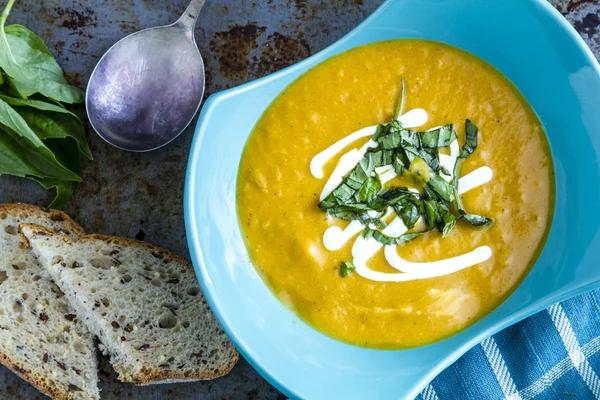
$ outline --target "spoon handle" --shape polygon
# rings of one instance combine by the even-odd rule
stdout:
[[[185,11],[176,23],[177,24],[183,26],[187,30],[193,33],[194,28],[196,24],[200,12],[206,0],[192,0],[189,5]]]

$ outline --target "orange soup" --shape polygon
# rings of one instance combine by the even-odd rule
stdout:
[[[357,345],[380,348],[406,348],[428,344],[458,332],[493,310],[518,286],[541,251],[551,220],[554,201],[554,180],[551,154],[541,123],[522,95],[502,74],[478,58],[450,46],[423,40],[396,40],[367,45],[336,56],[306,73],[280,94],[260,119],[246,146],[239,170],[237,200],[240,222],[252,262],[274,293],[302,319],[326,335]]]

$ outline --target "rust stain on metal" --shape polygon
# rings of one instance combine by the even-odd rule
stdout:
[[[598,0],[552,0],[549,2],[557,4],[553,4],[561,13],[566,14],[571,12],[581,5],[584,4],[593,4],[598,2]]]
[[[205,85],[206,89],[204,95],[203,101],[207,99],[215,90],[216,87],[217,89],[217,85],[214,81],[212,70],[211,68],[206,68],[205,66]]]
[[[256,76],[263,76],[272,73],[308,57],[311,53],[310,46],[301,31],[296,38],[288,36],[276,32],[269,35],[265,45],[262,50],[260,57],[254,56],[254,62],[257,66]]]
[[[54,11],[58,18],[56,18],[56,23],[60,26],[70,30],[75,31],[80,35],[84,35],[84,28],[95,27],[96,23],[95,11],[88,7],[81,9],[69,8],[55,7]]]
[[[79,71],[66,71],[65,73],[65,77],[69,83],[76,86],[81,88],[84,87],[83,82],[83,74]]]
[[[128,21],[121,21],[120,23],[119,21],[119,26],[122,32],[132,32],[138,29],[138,25],[140,24],[134,22]]]
[[[274,32],[265,36],[268,28],[252,23],[244,25],[234,25],[228,30],[215,33],[209,45],[211,52],[217,59],[221,76],[229,79],[235,83],[240,83],[251,77],[260,77],[276,71],[308,57],[311,53],[310,45],[304,37],[303,33],[299,32],[296,37],[285,35],[278,32]],[[209,69],[207,75],[207,83],[212,83],[212,75]]]
[[[583,17],[580,21],[575,21],[574,26],[578,32],[587,34],[587,35],[591,36],[596,34],[600,28],[600,18],[598,13],[590,12]]]
[[[64,41],[60,40],[56,42],[55,41],[54,49],[53,53],[59,58],[63,58],[64,54],[65,45],[66,45]]]
[[[590,47],[597,58],[600,51],[600,2],[597,0],[549,0],[551,4],[557,8],[575,28]]]
[[[266,27],[258,25],[254,23],[249,23],[245,25],[235,25],[226,31],[216,32],[213,39],[210,42],[210,49],[214,56],[218,59],[220,72],[225,77],[235,80],[239,80],[245,78],[251,71],[250,52],[258,46],[257,39],[262,33],[266,31]]]
[[[296,13],[297,17],[302,18],[306,17],[307,11],[307,0],[294,0],[295,7],[296,9]]]

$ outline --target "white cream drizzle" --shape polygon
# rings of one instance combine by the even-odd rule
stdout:
[[[352,250],[353,262],[356,268],[356,272],[365,278],[383,282],[401,282],[436,277],[453,273],[488,260],[493,253],[488,246],[481,246],[470,252],[454,257],[432,262],[415,263],[402,259],[398,254],[396,245],[385,246],[384,253],[389,265],[400,273],[385,273],[372,270],[365,264],[384,246],[372,238],[358,236],[355,241]],[[376,142],[370,140],[359,149],[352,149],[342,156],[323,189],[320,200],[328,196],[342,181],[344,176],[352,170],[360,161],[369,148],[378,147]],[[311,160],[310,169],[313,176],[320,179],[324,176],[322,169],[326,162],[355,140],[374,135],[377,126],[370,126],[348,135],[317,155]],[[331,251],[339,250],[348,241],[364,229],[364,225],[357,221],[352,221],[343,229],[334,225],[327,229],[323,237],[324,246]],[[488,167],[481,167],[458,179],[458,188],[459,196],[490,181],[494,172]],[[424,109],[413,109],[398,118],[405,128],[414,128],[426,124],[428,116]],[[450,145],[450,155],[440,154],[440,164],[452,173],[460,150],[456,139]],[[388,236],[400,236],[408,231],[402,220],[397,217],[381,231]],[[397,176],[392,166],[384,166],[375,170],[384,184]],[[450,183],[452,176],[440,175]],[[389,209],[387,215],[392,214]]]
[[[447,275],[456,272],[487,260],[491,257],[492,252],[490,248],[486,246],[482,246],[468,253],[452,258],[438,261],[431,263],[413,263],[415,267],[413,272],[389,273],[374,271],[367,267],[364,261],[353,260],[356,268],[356,272],[365,278],[372,280],[383,282],[402,282],[432,278]],[[389,246],[398,259],[407,264],[407,262],[398,257],[395,250],[395,246]]]
[[[485,261],[490,258],[492,253],[490,248],[486,246],[482,246],[477,248],[471,252],[454,257],[438,261],[430,262],[409,262],[399,257],[396,250],[396,246],[391,246],[387,245],[384,249],[385,256],[391,266],[399,271],[409,273],[417,273],[426,270],[436,276],[440,276],[462,269],[479,263]]]
[[[493,171],[488,167],[481,167],[460,178],[459,177],[458,187],[458,191],[459,195],[463,194],[471,190],[488,182],[492,179],[493,175]]]
[[[343,230],[340,227],[336,226],[329,227],[325,232],[323,236],[323,241],[325,248],[331,251],[336,251],[343,247],[343,245],[355,235],[362,231],[364,229],[364,225],[358,221],[355,220],[350,222]]]
[[[310,169],[311,173],[315,178],[322,179],[324,175],[322,168],[329,160],[351,143],[361,138],[371,136],[376,132],[377,125],[365,127],[343,138],[312,158],[310,165]],[[413,127],[414,128],[418,127],[426,123],[428,117],[427,113],[424,109],[416,108],[399,117],[399,121],[407,128]]]

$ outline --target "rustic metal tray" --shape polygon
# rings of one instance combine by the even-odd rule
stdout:
[[[206,65],[207,83],[206,95],[261,77],[309,56],[335,41],[370,14],[383,0],[207,0],[196,30],[196,37]],[[183,192],[186,163],[195,123],[178,139],[163,149],[145,154],[129,153],[110,147],[88,128],[88,134],[95,160],[91,162],[84,161],[82,173],[83,183],[66,210],[90,232],[131,237],[157,244],[188,258],[183,219]],[[103,53],[117,40],[140,29],[173,22],[186,7],[188,0],[18,0],[9,22],[22,24],[40,34],[66,71],[71,82],[83,88],[94,66]],[[101,368],[102,399],[272,399],[285,398],[258,375],[243,359],[228,376],[213,381],[144,387],[118,383],[107,363]],[[600,3],[596,0],[550,0],[568,18],[596,54],[600,59]],[[0,202],[25,202],[46,206],[51,200],[51,194],[43,191],[35,183],[6,176],[0,178]],[[4,367],[0,367],[0,399],[42,399],[42,395]]]

